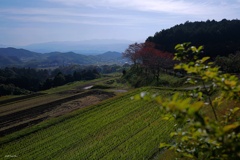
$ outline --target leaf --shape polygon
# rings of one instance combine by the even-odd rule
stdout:
[[[194,46],[192,46],[191,49],[193,53],[198,52],[197,48]]]
[[[176,65],[175,64],[174,69],[182,69],[182,66],[180,65]]]
[[[188,141],[189,139],[189,137],[187,136],[183,136],[181,139],[181,141]]]
[[[236,86],[237,82],[238,81],[225,80],[224,83],[229,86],[233,87]]]
[[[210,66],[214,64],[213,62],[209,62],[208,65]]]
[[[211,58],[209,57],[204,57],[201,59],[201,63],[203,63],[209,59]]]
[[[175,50],[180,51],[180,50],[184,50],[184,48],[183,44],[178,44],[175,46]]]
[[[199,111],[199,109],[205,104],[201,101],[197,102],[193,104],[192,105],[188,110],[188,114],[191,115],[192,115]]]
[[[189,62],[190,67],[191,66],[194,66],[195,63],[193,62]]]
[[[165,143],[160,143],[159,149],[160,148],[166,148],[167,147],[168,148],[172,145]]]
[[[231,111],[233,114],[240,110],[240,108],[239,107],[236,107]]]
[[[202,92],[198,92],[198,99],[202,99],[203,95],[203,93]]]
[[[205,72],[205,74],[206,76],[212,78],[216,77],[217,76],[217,72],[212,71],[208,70]]]
[[[239,125],[240,127],[240,124],[236,122],[237,123],[235,123],[228,125],[224,126],[223,129],[224,132],[227,132],[238,127]]]
[[[193,155],[187,153],[183,153],[184,156],[190,158],[194,158]]]
[[[203,46],[199,46],[198,49],[199,52],[203,50],[205,48]]]

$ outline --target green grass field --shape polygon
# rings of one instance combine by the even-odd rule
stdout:
[[[0,142],[1,146],[0,154],[1,158],[6,158],[11,156],[26,160],[31,159],[98,159],[152,159],[161,152],[159,149],[159,143],[172,141],[170,140],[169,133],[173,131],[175,123],[172,121],[165,121],[161,119],[161,113],[159,109],[159,105],[154,102],[132,100],[129,98],[139,93],[144,89],[138,89],[105,101],[97,105],[91,106],[78,110],[67,115],[46,121],[39,124],[19,131],[1,138]],[[160,91],[160,93],[165,95],[167,91]]]

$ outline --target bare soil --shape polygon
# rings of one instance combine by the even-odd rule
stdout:
[[[110,92],[107,92],[99,90],[71,90],[59,93],[60,94],[68,94],[69,96],[65,98],[60,99],[45,103],[46,104],[36,105],[32,107],[28,107],[25,109],[7,114],[0,117],[0,134],[1,136],[6,135],[19,130],[26,127],[39,123],[45,120],[53,117],[57,117],[68,113],[81,108],[99,103],[99,102],[109,98],[115,96],[115,94]]]
[[[49,116],[51,117],[55,117],[60,116],[75,110],[77,109],[84,108],[84,107],[96,104],[104,100],[114,96],[114,94],[113,93],[105,92],[99,92],[98,90],[98,92],[82,97],[73,101],[67,102],[62,104],[58,106],[53,110],[50,113],[49,111]]]

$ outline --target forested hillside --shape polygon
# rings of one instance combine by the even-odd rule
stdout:
[[[99,66],[89,65],[90,66],[76,65],[63,66],[53,69],[42,69],[26,68],[8,67],[0,69],[0,96],[5,95],[14,95],[27,94],[31,92],[35,92],[59,86],[76,81],[86,81],[95,79],[101,77],[101,74],[105,74],[118,72],[122,72],[123,68],[129,67],[129,65],[120,66],[115,64],[113,65],[103,65]]]
[[[201,46],[203,45],[204,51],[202,51],[196,55],[200,57],[209,56],[213,60],[215,65],[219,66],[223,72],[228,72],[232,73],[239,74],[239,68],[240,60],[239,56],[240,46],[240,20],[223,20],[219,22],[214,20],[212,21],[209,20],[205,22],[187,22],[183,24],[180,24],[168,29],[158,32],[152,37],[148,37],[145,43],[135,43],[130,45],[123,53],[123,57],[127,58],[134,64],[130,70],[124,76],[133,86],[138,87],[145,85],[159,85],[163,86],[170,85],[169,81],[162,81],[161,79],[163,76],[163,72],[176,75],[179,77],[184,76],[185,72],[177,71],[179,72],[173,71],[173,66],[179,62],[173,59],[175,51],[174,49],[177,44],[188,42],[192,45]],[[187,59],[191,59],[193,55],[189,49]]]
[[[188,21],[183,24],[176,25],[168,29],[160,31],[161,32],[156,32],[154,36],[148,37],[146,41],[151,42],[157,44],[159,49],[173,53],[174,51],[174,46],[179,43],[190,42],[194,45],[198,46],[200,45],[204,45],[204,51],[205,51],[203,55],[207,55],[213,58],[218,55],[222,56],[226,56],[230,54],[240,50],[240,20],[228,20],[224,19],[218,22],[214,20],[211,21],[209,20],[205,22],[201,21],[202,22],[188,22]]]
[[[17,94],[15,95],[30,93],[30,91],[37,91],[47,89],[54,87],[60,86],[71,82],[83,80],[91,80],[99,77],[100,76],[98,71],[93,67],[84,67],[76,66],[78,67],[73,67],[69,69],[63,68],[58,68],[52,71],[50,70],[39,70],[27,68],[10,68],[0,69],[0,96],[4,95]]]

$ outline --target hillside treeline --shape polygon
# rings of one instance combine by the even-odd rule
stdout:
[[[13,67],[8,67],[0,69],[0,96],[5,95],[9,95],[14,94],[12,95],[26,94],[39,91],[48,89],[66,84],[72,82],[77,81],[88,80],[92,80],[98,78],[103,74],[107,74],[115,72],[122,72],[123,68],[129,67],[129,65],[120,66],[118,65],[108,65],[96,66],[70,65],[68,66],[62,66],[52,70],[48,69],[21,68]]]
[[[154,84],[161,85],[161,84],[166,85],[167,83],[160,81],[162,72],[169,74],[173,74],[178,76],[182,76],[187,73],[180,71],[177,72],[173,71],[173,65],[179,62],[173,60],[173,56],[175,52],[175,46],[185,42],[189,42],[193,45],[198,46],[204,46],[204,52],[199,53],[199,57],[209,56],[215,63],[215,65],[220,67],[222,71],[239,75],[240,71],[240,53],[239,55],[240,49],[240,20],[225,20],[225,19],[219,22],[213,20],[211,21],[209,20],[205,22],[187,22],[183,24],[177,25],[169,29],[163,30],[161,32],[157,32],[154,36],[147,39],[145,43],[135,43],[130,45],[123,53],[123,57],[128,58],[134,64],[129,72],[124,76],[133,86],[138,87],[144,85]],[[191,58],[191,54],[189,51],[188,58]]]
[[[73,70],[67,74],[65,74],[63,68],[58,68],[54,70],[43,70],[39,69],[39,70],[28,68],[10,68],[6,67],[8,68],[0,69],[0,95],[20,94],[24,94],[32,92],[34,92],[47,89],[65,84],[71,82],[83,80],[89,80],[97,78],[101,75],[99,73],[96,69],[92,68],[85,68]]]
[[[174,48],[176,44],[187,42],[191,42],[192,44],[197,46],[204,45],[204,52],[203,56],[209,56],[213,58],[217,56],[226,56],[235,53],[236,51],[240,51],[240,20],[228,20],[224,19],[218,22],[214,20],[211,21],[209,20],[205,22],[188,22],[188,21],[183,24],[176,25],[168,29],[160,31],[161,32],[156,32],[154,36],[147,37],[147,42],[152,42],[156,44],[160,50],[169,52],[174,54]]]
[[[240,51],[238,51],[234,54],[230,54],[227,56],[217,56],[215,60],[215,63],[216,65],[221,67],[221,70],[227,73],[231,73],[238,74],[239,76],[240,72]]]

